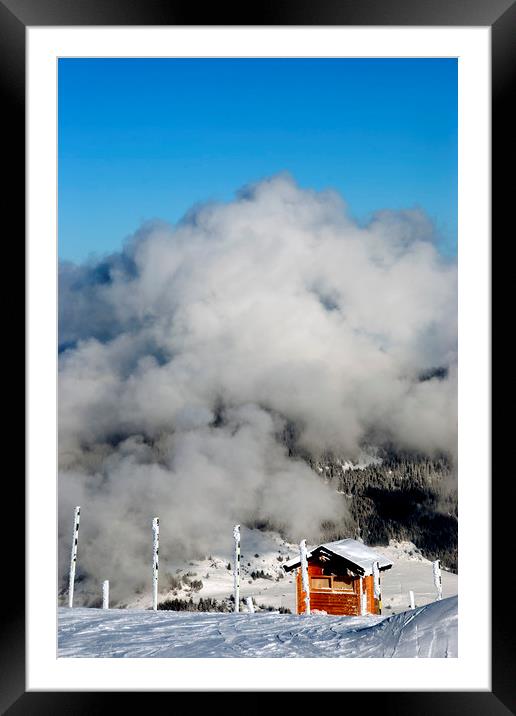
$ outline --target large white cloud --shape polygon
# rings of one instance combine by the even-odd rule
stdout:
[[[364,228],[352,221],[339,194],[302,190],[285,174],[244,189],[232,203],[196,207],[176,227],[155,223],[144,226],[118,254],[84,266],[62,265],[60,283],[60,336],[68,346],[60,358],[59,408],[60,494],[63,507],[82,501],[97,512],[90,553],[105,553],[108,515],[119,515],[136,546],[143,538],[140,525],[156,512],[166,519],[171,538],[202,550],[215,539],[226,539],[230,522],[252,516],[284,525],[293,537],[316,532],[321,521],[335,519],[343,507],[301,461],[292,460],[278,437],[287,422],[295,425],[299,448],[315,454],[328,450],[353,458],[364,443],[391,441],[403,448],[454,452],[456,441],[456,264],[441,258],[435,246],[432,226],[421,211],[381,212]],[[133,561],[118,571],[138,573]],[[433,379],[432,368],[443,368]],[[60,512],[68,521],[69,509]]]

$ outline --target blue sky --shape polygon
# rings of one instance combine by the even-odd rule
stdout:
[[[457,224],[457,65],[455,59],[60,59],[58,80],[59,226],[59,257],[73,262],[120,249],[123,241],[145,220],[158,218],[175,223],[194,203],[215,200],[228,201],[241,186],[281,171],[289,171],[302,187],[337,189],[347,201],[351,215],[363,223],[377,209],[422,207],[435,222],[445,254],[456,254]]]

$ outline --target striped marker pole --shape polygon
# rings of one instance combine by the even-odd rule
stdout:
[[[109,582],[110,581],[106,580],[103,583],[103,609],[109,609]]]
[[[306,541],[304,538],[300,543],[300,552],[301,570],[303,590],[305,594],[305,613],[310,616],[310,595],[308,573],[307,553],[306,546]]]
[[[413,590],[410,590],[409,593],[410,605],[410,609],[415,609],[415,599]]]
[[[158,599],[158,573],[159,551],[159,518],[155,517],[152,522],[153,534],[153,575],[152,580],[153,610],[157,611]]]
[[[234,578],[234,602],[235,600],[234,609],[235,613],[239,613],[240,591],[240,560],[241,556],[240,551],[240,525],[235,525],[233,531],[233,535],[235,543]]]
[[[77,557],[77,552],[80,517],[80,506],[76,506],[74,514],[74,522],[72,542],[69,581],[69,608],[73,607],[74,586]]]
[[[437,600],[442,600],[442,581],[440,565],[440,560],[435,560],[432,565],[433,569],[433,576],[434,584],[436,588],[437,592]]]
[[[373,565],[373,572],[374,592],[374,596],[378,603],[378,612],[381,616],[382,610],[382,605],[381,586],[380,577],[379,562],[374,560]]]

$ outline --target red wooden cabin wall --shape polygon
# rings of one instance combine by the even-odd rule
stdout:
[[[320,610],[332,615],[360,615],[360,578],[355,578],[353,582],[354,592],[342,591],[310,591],[310,610]],[[378,614],[378,603],[374,596],[374,581],[372,575],[363,578],[363,588],[367,596],[367,612],[371,614]],[[296,582],[297,612],[299,614],[306,612],[305,595],[302,585],[301,568],[297,569]],[[308,577],[312,577],[324,574],[322,565],[308,562]]]

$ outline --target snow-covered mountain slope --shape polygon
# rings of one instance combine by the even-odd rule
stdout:
[[[297,545],[286,542],[275,532],[252,529],[241,527],[241,586],[240,593],[242,600],[251,595],[256,603],[278,608],[282,606],[294,610],[295,604],[293,575],[284,575],[281,565],[299,549]],[[189,599],[191,595],[196,602],[200,597],[222,600],[228,598],[233,592],[233,573],[232,569],[234,556],[231,550],[226,553],[209,555],[206,559],[177,563],[161,561],[160,566],[160,583],[159,602],[171,598]],[[167,575],[172,575],[177,581],[185,577],[191,581],[201,580],[203,587],[197,590],[192,590],[183,582],[180,587],[167,589]],[[129,608],[151,607],[150,590],[126,603]],[[256,573],[264,573],[265,577],[256,577]]]
[[[195,613],[139,610],[59,609],[58,656],[63,657],[347,657],[392,657],[396,658],[457,657],[457,598],[453,597],[389,617],[340,617],[324,615],[297,616],[272,613],[241,614]]]
[[[299,546],[284,541],[277,533],[243,528],[241,530],[241,598],[252,597],[255,604],[295,610],[295,587],[293,574],[284,574],[281,566],[284,561],[298,554]],[[432,563],[423,557],[420,552],[412,543],[391,541],[390,546],[373,548],[393,561],[393,567],[382,574],[382,591],[384,614],[389,615],[409,608],[409,590],[414,590],[416,607],[433,602],[436,596],[432,573]],[[226,567],[233,562],[233,555],[229,551],[227,554],[211,555],[207,559],[175,564],[164,560],[160,563],[160,585],[159,602],[167,599],[212,598],[221,600],[229,597],[233,591],[233,572]],[[442,571],[443,597],[452,596],[458,594],[458,578],[456,574]],[[149,580],[149,590],[136,596],[125,605],[130,608],[148,608],[152,605]],[[179,587],[168,588],[168,575],[172,575],[177,583],[184,577],[191,581],[202,581],[202,588],[193,591],[183,581]],[[270,578],[252,577],[261,571]]]
[[[375,551],[389,558],[393,563],[392,568],[382,574],[382,594],[384,613],[388,614],[400,612],[410,607],[409,590],[414,591],[416,608],[433,602],[436,598],[436,590],[434,586],[431,561],[423,557],[418,548],[410,542],[403,542],[391,541],[388,547],[374,546]],[[450,597],[458,594],[458,574],[442,570],[442,577],[443,597]]]

